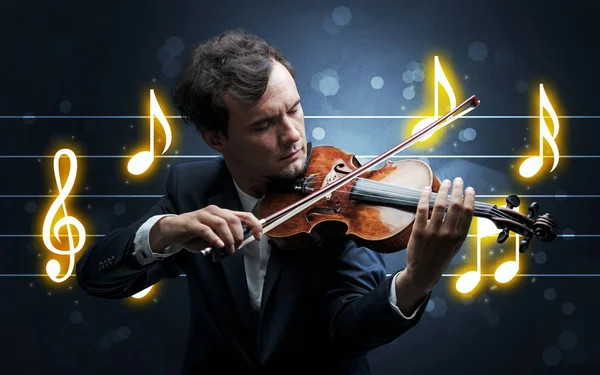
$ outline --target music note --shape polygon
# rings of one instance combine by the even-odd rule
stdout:
[[[456,282],[456,290],[464,294],[471,292],[479,283],[481,279],[481,238],[490,235],[495,226],[484,218],[476,218],[477,222],[476,225],[477,229],[476,238],[476,271],[469,271],[461,275]],[[492,224],[491,227],[488,223]]]
[[[46,265],[46,272],[50,279],[58,283],[65,281],[72,274],[75,263],[75,254],[83,248],[86,238],[86,231],[84,225],[77,219],[68,214],[65,202],[71,191],[74,185],[77,173],[77,158],[74,152],[69,149],[61,149],[54,155],[54,173],[59,194],[57,198],[52,203],[46,215],[43,223],[42,234],[43,241],[48,250],[58,255],[69,255],[69,264],[67,272],[60,278],[58,277],[61,271],[61,264],[55,259],[50,259]],[[51,232],[58,242],[62,244],[60,230],[66,226],[68,241],[68,250],[61,250],[54,246],[51,239]],[[69,161],[69,174],[63,187],[60,174],[60,167],[59,163],[62,156],[67,156]],[[64,216],[52,224],[61,206]],[[78,241],[75,246],[71,225],[76,229]]]
[[[449,111],[456,107],[456,97],[453,89],[439,61],[438,56],[434,56],[434,116],[425,118],[421,120],[413,127],[412,134],[413,135],[435,121],[439,118],[439,85],[441,84],[447,94],[450,104]],[[423,142],[431,137],[434,132],[449,124],[456,119],[450,116],[444,123],[440,124],[437,128],[433,129],[418,140],[419,142]]]
[[[132,298],[137,299],[141,299],[145,297],[146,297],[153,287],[153,285],[152,285],[148,287],[139,292],[136,293],[131,296]]]
[[[161,155],[165,153],[169,147],[172,139],[172,135],[170,127],[166,118],[157,100],[153,88],[150,91],[150,137],[149,136],[150,144],[150,149],[136,153],[128,162],[127,168],[130,173],[134,175],[139,175],[147,171],[154,161],[155,156],[154,151],[155,146],[154,143],[154,118],[156,117],[164,130],[165,136],[165,145]]]
[[[539,147],[539,155],[529,157],[520,164],[519,172],[523,177],[530,178],[540,171],[544,162],[543,148],[544,140],[548,142],[553,153],[553,165],[550,174],[557,166],[560,158],[558,147],[555,140],[559,131],[559,124],[558,117],[545,91],[543,84],[540,84],[539,113],[539,126],[540,130]],[[544,109],[549,113],[553,123],[553,134],[551,134],[545,120]]]
[[[476,267],[476,271],[469,271],[461,275],[456,282],[456,290],[461,293],[466,294],[474,290],[481,280],[481,244],[483,238],[499,234],[502,231],[496,227],[493,222],[484,218],[477,218],[476,250],[477,262]],[[519,271],[519,244],[518,235],[516,235],[515,246],[515,260],[506,261],[497,268],[495,272],[495,280],[500,283],[505,283],[513,279]],[[518,209],[517,207],[512,209]]]
[[[497,267],[494,276],[495,280],[499,283],[507,283],[513,279],[518,273],[520,269],[519,258],[519,244],[520,246],[519,234],[515,233],[515,239],[514,260],[505,261]],[[518,211],[518,207],[514,207],[511,209]],[[500,232],[497,229],[496,234]]]

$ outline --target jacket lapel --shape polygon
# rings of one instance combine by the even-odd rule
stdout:
[[[277,283],[280,277],[285,260],[281,252],[277,250],[275,246],[271,245],[271,251],[266,272],[261,301],[260,316],[258,324],[258,355],[261,362],[266,361],[274,351],[281,337],[277,336],[286,331],[280,325],[285,325],[290,311],[283,311],[287,308],[273,310],[273,301]],[[243,256],[243,251],[238,251],[232,255],[227,256],[219,261],[222,268],[237,310],[247,328],[252,332],[254,328],[253,313],[251,308]],[[223,182],[218,192],[208,199],[209,203],[222,208],[239,211],[244,210],[231,177],[223,161],[223,174],[221,179]]]
[[[238,251],[233,254],[225,257],[218,262],[222,268],[236,307],[245,325],[248,329],[253,330],[252,311],[251,311],[249,295],[246,278],[243,255],[243,251]],[[209,203],[225,209],[239,211],[243,210],[240,200],[230,175],[227,172],[223,178],[223,183],[221,191],[208,199]]]
[[[258,336],[257,340],[258,348],[258,360],[263,363],[267,361],[277,347],[282,335],[285,331],[286,322],[290,312],[286,307],[287,300],[279,298],[279,303],[275,311],[272,301],[274,297],[276,284],[280,277],[284,262],[281,252],[271,245],[271,251],[267,267],[263,289],[258,329]]]

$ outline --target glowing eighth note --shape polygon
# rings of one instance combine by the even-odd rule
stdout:
[[[150,91],[150,127],[149,131],[150,149],[136,153],[128,162],[127,168],[130,173],[134,175],[139,175],[147,171],[154,161],[155,156],[154,151],[155,146],[154,143],[154,119],[156,116],[164,131],[166,139],[164,148],[161,154],[165,153],[169,147],[172,139],[172,135],[170,127],[166,118],[157,100],[153,88]]]
[[[477,254],[477,262],[476,271],[470,271],[465,273],[459,277],[456,283],[456,289],[461,293],[465,294],[474,290],[481,280],[481,246],[482,238],[492,236],[499,234],[502,231],[496,227],[493,222],[484,218],[477,218],[477,232],[476,236],[477,240],[476,246]],[[519,244],[518,235],[516,235],[515,246],[515,259],[502,263],[496,270],[494,276],[496,281],[500,283],[506,283],[513,279],[517,274],[519,270]]]
[[[499,266],[497,268],[494,274],[494,277],[497,282],[503,284],[508,282],[512,280],[518,273],[520,269],[519,260],[519,247],[520,243],[519,239],[519,235],[515,233],[515,239],[514,260],[509,260],[504,262]],[[494,229],[494,235],[500,232],[496,229]],[[513,207],[513,210],[518,211],[518,207]]]
[[[43,223],[42,234],[43,241],[48,250],[58,255],[69,255],[69,264],[67,272],[62,277],[58,277],[61,271],[61,264],[55,259],[49,260],[46,265],[46,272],[50,279],[58,283],[65,281],[72,274],[75,263],[75,254],[83,248],[86,238],[86,233],[84,225],[77,219],[68,214],[65,202],[73,187],[77,173],[77,158],[73,151],[69,149],[62,149],[57,151],[54,157],[54,173],[59,193],[57,198],[52,203],[46,215]],[[66,226],[68,237],[68,250],[61,250],[54,246],[51,239],[51,232],[58,242],[62,244],[60,237],[60,230]],[[64,185],[62,185],[59,162],[62,156],[67,156],[69,161],[69,169],[68,176]],[[71,226],[75,227],[78,238],[77,245],[75,245]],[[53,223],[59,210],[62,206],[63,217]]]
[[[558,117],[544,89],[543,84],[540,84],[539,113],[539,125],[540,129],[539,148],[539,155],[532,156],[523,161],[519,169],[519,173],[524,177],[529,178],[535,175],[542,168],[544,161],[543,148],[544,140],[546,140],[552,149],[554,161],[550,173],[557,167],[559,160],[559,152],[558,147],[555,141],[559,131],[559,124]],[[553,134],[551,134],[545,120],[544,109],[549,113],[553,123]]]
[[[153,285],[151,285],[143,290],[131,296],[132,298],[137,299],[141,299],[145,297],[150,292],[153,287]]]
[[[456,97],[451,85],[440,64],[438,56],[435,56],[434,61],[434,116],[425,118],[419,121],[414,127],[412,131],[413,136],[415,134],[435,121],[439,118],[439,83],[444,88],[450,103],[449,111],[453,109],[457,106]],[[444,123],[440,124],[437,128],[432,130],[419,139],[418,142],[423,142],[432,136],[434,132],[447,125],[455,119],[453,117],[449,117]]]

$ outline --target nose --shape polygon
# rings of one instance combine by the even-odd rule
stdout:
[[[301,138],[301,132],[299,128],[301,124],[294,121],[290,119],[285,119],[282,123],[280,138],[281,143],[286,145],[291,144],[297,143]]]

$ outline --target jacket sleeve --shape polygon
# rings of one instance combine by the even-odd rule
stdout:
[[[178,210],[175,203],[175,199],[177,192],[177,166],[173,165],[170,169],[166,184],[166,194],[142,217],[137,221],[129,226],[113,230],[87,248],[76,264],[76,279],[79,286],[87,293],[94,296],[113,299],[129,297],[165,278],[176,277],[183,273],[180,259],[187,252],[183,251],[143,266],[137,261],[133,255],[135,234],[138,230],[147,220],[156,215],[177,214]]]
[[[335,345],[340,348],[341,352],[348,356],[365,355],[370,351],[393,341],[418,323],[422,316],[431,293],[427,294],[415,313],[408,319],[390,304],[390,290],[394,276],[386,277],[386,269],[383,255],[364,247],[359,247],[353,242],[349,240],[344,246],[339,256],[332,260],[333,264],[333,270],[326,294],[328,310],[329,334]]]

